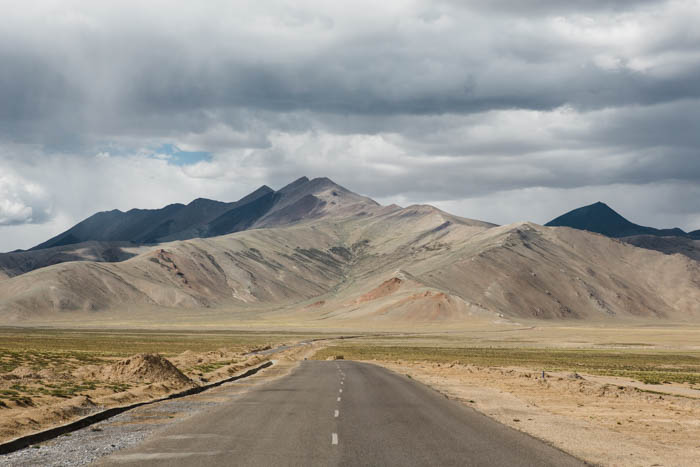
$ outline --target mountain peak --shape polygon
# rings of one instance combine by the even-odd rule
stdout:
[[[280,193],[284,193],[295,190],[309,183],[309,181],[308,177],[304,176],[303,176],[285,186],[279,190],[277,191]]]
[[[639,225],[629,221],[605,203],[598,201],[598,202],[572,210],[556,218],[545,224],[547,226],[563,226],[597,233],[614,238],[642,235],[669,236],[686,236],[685,232],[680,229],[658,229]]]
[[[213,205],[221,203],[220,201],[217,201],[206,198],[199,197],[190,202],[187,206],[190,207],[197,207],[209,205]]]
[[[547,226],[564,226],[598,233],[612,237],[619,237],[623,236],[634,235],[640,226],[633,224],[603,202],[599,201],[596,203],[578,208],[568,212],[560,216],[545,224]]]
[[[186,206],[182,204],[172,204],[160,209],[132,209],[126,212],[116,210],[95,214],[55,237],[33,248],[40,249],[92,241],[117,242],[131,242],[141,244],[148,244],[199,237],[222,235],[257,227],[285,225],[303,220],[337,214],[346,215],[352,210],[359,211],[378,206],[376,202],[345,189],[326,177],[310,179],[304,175],[278,191],[264,185],[235,202],[229,203],[198,197]]]

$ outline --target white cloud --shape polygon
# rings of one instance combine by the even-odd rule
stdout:
[[[36,183],[27,180],[15,174],[6,168],[0,168],[0,226],[24,224],[33,224],[45,222],[51,216],[51,200],[44,188]]]

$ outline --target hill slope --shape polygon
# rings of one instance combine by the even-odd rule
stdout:
[[[172,309],[189,310],[192,322],[240,323],[244,320],[341,326],[354,323],[407,327],[418,323],[464,325],[476,319],[531,319],[595,321],[654,319],[689,321],[700,319],[700,263],[679,255],[666,255],[579,230],[544,227],[529,223],[501,226],[455,217],[429,206],[375,207],[369,212],[357,212],[351,203],[343,203],[342,215],[322,215],[290,226],[249,230],[217,237],[165,243],[120,263],[64,262],[0,282],[0,315],[6,323],[49,322],[80,317],[81,322],[113,322],[126,318],[152,322],[155,310]],[[291,220],[306,195],[300,194],[278,210]],[[310,212],[322,212],[336,194],[322,192],[323,207],[314,206]]]

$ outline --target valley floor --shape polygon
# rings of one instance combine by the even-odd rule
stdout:
[[[544,440],[580,458],[601,465],[692,465],[700,456],[700,328],[684,326],[632,326],[624,327],[544,326],[540,324],[484,324],[466,329],[437,329],[427,326],[410,333],[398,331],[369,334],[350,340],[330,340],[270,355],[246,355],[250,351],[318,338],[338,338],[338,329],[323,329],[287,331],[79,330],[0,328],[0,435],[3,440],[66,422],[104,407],[151,399],[190,387],[225,378],[267,358],[299,360],[310,356],[313,348],[319,348],[313,359],[337,358],[369,361],[407,375],[503,423]],[[159,353],[168,360],[144,357]],[[361,329],[359,321],[352,328]]]

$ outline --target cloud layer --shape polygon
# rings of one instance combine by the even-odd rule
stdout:
[[[543,223],[564,210],[602,199],[637,221],[662,227],[700,228],[700,208],[692,196],[700,179],[700,79],[700,7],[697,1],[590,1],[574,5],[555,1],[421,1],[355,2],[350,6],[320,0],[299,2],[172,2],[33,2],[31,6],[6,6],[0,21],[0,162],[10,175],[0,178],[0,224],[48,222],[55,230],[102,209],[158,206],[203,195],[232,201],[263,183],[277,187],[300,175],[329,176],[349,188],[386,201],[439,203],[460,214],[503,223],[527,218]],[[5,239],[0,250],[30,244]],[[189,157],[175,157],[163,147],[175,148]],[[34,194],[19,187],[41,187],[41,195]]]

